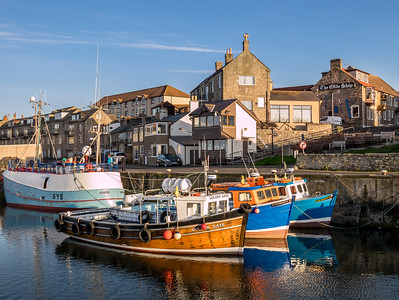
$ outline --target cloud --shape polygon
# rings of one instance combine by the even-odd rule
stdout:
[[[184,51],[197,52],[218,53],[224,53],[224,50],[219,50],[204,48],[196,47],[176,46],[171,46],[163,45],[152,43],[125,43],[123,44],[119,44],[120,46],[132,48],[146,49],[161,50],[167,50]]]
[[[39,39],[29,38],[11,37],[7,36],[5,37],[0,34],[0,40],[3,40],[17,42],[40,43],[38,44],[85,44],[89,45],[96,44],[90,42],[75,40],[67,40],[47,39]]]
[[[214,72],[214,70],[182,70],[176,69],[174,70],[165,70],[163,71],[168,72],[185,73],[192,73],[205,74],[209,74]]]

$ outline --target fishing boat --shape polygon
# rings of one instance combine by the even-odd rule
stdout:
[[[310,194],[307,186],[306,179],[294,176],[294,169],[288,167],[287,171],[289,175],[284,178],[276,178],[275,180],[279,190],[280,195],[291,197],[295,196],[295,201],[293,205],[290,222],[290,228],[326,228],[330,223],[337,195],[337,190],[329,194],[321,194],[317,192],[313,195]]]
[[[119,207],[60,213],[55,223],[56,230],[64,233],[77,240],[103,246],[129,251],[148,253],[184,255],[243,255],[246,225],[248,219],[247,206],[243,204],[240,208],[230,209],[229,202],[230,194],[226,193],[209,194],[208,192],[199,192],[191,191],[191,184],[188,179],[172,180],[168,178],[161,184],[165,192],[155,195],[132,195],[136,199],[132,201],[128,200],[124,202],[132,204]]]
[[[293,203],[292,198],[286,196],[284,197],[280,196],[278,192],[278,187],[273,183],[267,183],[259,173],[254,172],[247,178],[246,182],[243,178],[242,182],[232,183],[215,183],[211,185],[212,190],[217,191],[223,191],[231,193],[234,207],[239,207],[243,202],[250,205],[248,225],[247,225],[246,238],[271,238],[284,239],[287,235],[289,227],[291,211]]]
[[[48,163],[42,163],[39,158],[40,138],[36,138],[36,158],[28,162],[18,159],[10,160],[8,166],[7,170],[3,172],[2,176],[4,183],[4,189],[7,206],[22,209],[52,212],[71,211],[80,209],[113,207],[123,202],[125,194],[117,167],[98,163],[98,156],[95,163],[74,162],[56,161]],[[32,96],[31,101],[37,108],[35,137],[40,137],[41,121],[43,117],[41,114],[42,100],[38,101]],[[91,155],[91,147],[87,146],[82,150],[83,158]],[[100,124],[100,118],[98,118],[98,130],[97,135],[93,142],[97,141],[97,148],[99,148]]]

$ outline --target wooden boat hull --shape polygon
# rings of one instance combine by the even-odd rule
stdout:
[[[183,221],[166,223],[160,224],[149,224],[118,223],[115,221],[91,220],[90,212],[94,213],[99,210],[86,211],[73,213],[61,213],[58,222],[62,222],[64,230],[57,230],[61,231],[75,239],[94,244],[123,250],[139,252],[165,254],[188,255],[243,255],[246,224],[247,224],[248,214],[244,213],[239,210],[235,210],[220,214]],[[172,233],[172,238],[168,239],[164,239],[164,232],[169,229]],[[182,235],[180,239],[174,238],[177,231]],[[150,232],[150,239],[142,238],[147,236],[147,231]],[[89,223],[94,224],[94,230],[90,232],[91,226]],[[205,223],[207,229],[202,229],[201,225]],[[117,231],[119,235],[114,236]],[[100,212],[106,212],[105,209]]]

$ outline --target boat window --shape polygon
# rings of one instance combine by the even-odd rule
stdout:
[[[223,200],[225,201],[220,201],[219,204],[218,211],[219,213],[224,212],[228,211],[227,210],[227,200]]]
[[[262,200],[265,199],[265,195],[263,190],[257,192],[258,200]]]
[[[49,177],[46,177],[44,181],[43,188],[44,189],[48,188],[47,187],[47,185],[49,178]]]
[[[240,202],[245,201],[252,201],[252,196],[250,192],[243,192],[238,194],[238,199]]]
[[[265,191],[266,195],[267,198],[271,198],[272,197],[271,190],[270,189],[266,189]]]
[[[302,185],[298,184],[300,185],[297,185],[297,190],[298,188],[299,193],[303,193]]]
[[[212,202],[208,203],[208,214],[211,215],[216,214],[217,212],[216,207],[217,209],[217,202],[215,201],[216,202]]]
[[[274,188],[271,190],[272,192],[273,197],[277,197],[278,195],[277,189],[275,188]]]
[[[188,217],[193,216],[201,216],[201,204],[199,203],[187,203],[187,215]]]
[[[303,183],[302,185],[303,187],[303,189],[306,193],[307,191],[307,187],[305,183]]]
[[[296,190],[295,186],[290,186],[291,194],[296,194],[297,193]]]
[[[286,188],[284,187],[279,187],[278,190],[279,190],[279,194],[282,196],[286,196],[287,195],[286,190]]]

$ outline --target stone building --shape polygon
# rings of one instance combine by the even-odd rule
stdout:
[[[228,49],[225,55],[225,63],[218,61],[215,64],[215,72],[204,80],[192,90],[190,95],[192,100],[197,100],[202,103],[207,102],[213,102],[228,99],[238,99],[248,110],[253,111],[260,121],[266,122],[268,119],[270,92],[272,88],[272,83],[270,77],[270,69],[266,66],[253,54],[249,50],[249,45],[248,34],[244,34],[243,50],[238,56],[234,58],[231,49]]]
[[[113,114],[120,120],[123,118],[147,116],[147,117],[156,116],[158,106],[167,103],[171,104],[178,110],[188,107],[190,98],[189,95],[169,85],[162,86],[113,95],[105,96],[97,102],[98,107],[102,105],[105,109],[108,109],[108,113]]]
[[[399,124],[399,111],[398,107],[399,99],[399,93],[395,90],[379,77],[353,67],[343,68],[341,59],[334,59],[330,61],[330,71],[322,73],[322,78],[316,83],[312,89],[319,97],[322,101],[320,108],[320,117],[327,116],[337,116],[342,118],[344,127],[348,127],[352,126],[358,128],[377,126],[390,126]]]

